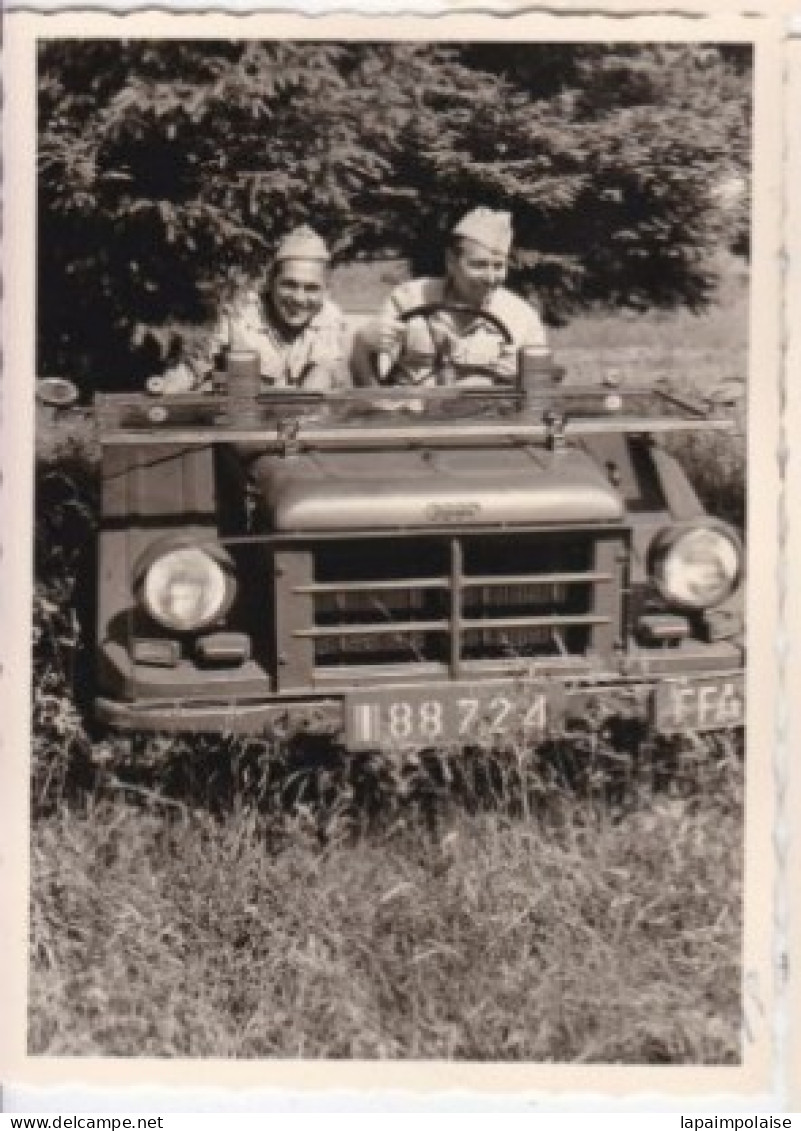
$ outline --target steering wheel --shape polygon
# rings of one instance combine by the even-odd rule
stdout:
[[[481,319],[491,324],[500,334],[507,345],[513,345],[513,337],[509,329],[498,316],[488,311],[472,305],[450,302],[438,301],[419,305],[398,315],[398,320],[407,323],[418,317],[427,318],[436,313],[443,312],[469,316],[475,319]],[[378,362],[382,354],[377,354],[376,359],[376,375],[380,384],[386,384],[389,374],[382,377],[378,370]],[[434,361],[434,372],[440,367],[442,362],[442,356],[436,355]],[[418,381],[410,384],[419,384],[427,378],[427,373]]]

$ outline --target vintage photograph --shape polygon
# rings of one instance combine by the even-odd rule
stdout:
[[[35,415],[26,1043],[27,1057],[491,1062],[496,1064],[739,1067],[768,1006],[744,966],[748,744],[747,640],[751,586],[749,431],[753,425],[754,45],[745,39],[587,38],[392,37],[386,20],[372,35],[282,35],[42,35],[35,44]]]

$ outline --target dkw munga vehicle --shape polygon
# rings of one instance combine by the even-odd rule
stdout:
[[[498,388],[372,388],[320,395],[283,389],[260,393],[257,360],[245,352],[230,352],[214,391],[196,395],[98,395],[96,409],[103,455],[97,615],[96,712],[102,722],[129,732],[176,730],[274,734],[324,733],[351,750],[538,739],[589,711],[644,720],[666,733],[739,726],[744,718],[740,592],[743,552],[735,531],[705,511],[663,438],[676,431],[727,428],[731,423],[662,390],[564,383],[547,355],[525,351],[516,382]]]

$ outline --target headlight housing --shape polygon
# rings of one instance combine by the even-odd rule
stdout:
[[[729,597],[740,582],[743,556],[741,544],[735,532],[724,523],[711,521],[683,524],[660,531],[651,545],[648,558],[649,573],[662,598],[670,605],[689,610],[701,610],[717,606]]]
[[[222,548],[216,545],[205,546],[184,542],[179,544],[161,544],[150,548],[137,564],[134,573],[134,586],[138,601],[152,619],[164,627],[177,632],[189,632],[203,629],[220,620],[230,608],[236,589],[231,560]]]

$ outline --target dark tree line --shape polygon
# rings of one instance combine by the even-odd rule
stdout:
[[[44,42],[39,54],[38,371],[73,375],[86,389],[122,385],[162,366],[178,326],[201,324],[224,291],[263,267],[277,238],[293,224],[308,220],[330,240],[339,261],[383,255],[406,255],[417,269],[436,270],[439,238],[462,211],[479,203],[512,210],[517,236],[515,285],[534,290],[551,319],[588,307],[703,306],[714,293],[716,253],[721,247],[747,252],[750,143],[750,56],[747,48],[694,45],[384,44],[307,42],[69,41]]]

